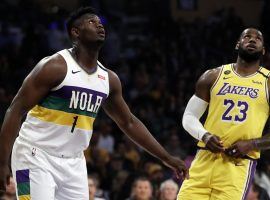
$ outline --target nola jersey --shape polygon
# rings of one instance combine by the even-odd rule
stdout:
[[[19,133],[19,138],[53,155],[58,155],[64,157],[71,157],[80,153],[88,147],[93,131],[93,123],[102,104],[109,94],[109,80],[107,70],[99,62],[96,71],[91,74],[87,74],[78,64],[73,58],[69,49],[67,49],[57,52],[65,59],[67,66],[67,73],[61,84],[51,90],[47,96],[37,105],[28,112],[27,117]]]
[[[233,64],[228,64],[223,66],[222,67],[219,76],[213,85],[210,91],[210,100],[208,114],[204,127],[210,132],[220,137],[224,144],[225,148],[240,140],[252,139],[261,137],[266,122],[269,115],[268,90],[268,77],[270,73],[267,69],[260,67],[256,73],[245,77],[240,76],[233,68]],[[255,159],[259,158],[259,152],[254,151],[249,153],[248,156]],[[200,141],[197,146],[204,147],[205,145]]]

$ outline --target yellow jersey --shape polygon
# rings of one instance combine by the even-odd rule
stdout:
[[[210,90],[210,99],[207,119],[204,126],[206,130],[215,135],[219,136],[223,142],[225,148],[240,140],[244,140],[262,137],[262,133],[269,114],[268,79],[270,71],[262,67],[259,68],[257,72],[245,77],[239,75],[234,69],[232,64],[223,65],[217,79]],[[260,157],[260,153],[257,151],[253,151],[248,154],[249,157],[256,159]],[[198,147],[203,147],[206,145],[202,142],[198,142]]]

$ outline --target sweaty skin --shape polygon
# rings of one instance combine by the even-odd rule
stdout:
[[[206,144],[206,148],[210,150],[215,153],[220,152],[225,152],[227,155],[238,158],[247,155],[250,151],[255,150],[264,150],[270,148],[270,132],[261,138],[255,138],[257,139],[239,141],[232,145],[232,146],[225,150],[219,137],[215,136],[214,133],[206,133],[202,139]],[[236,46],[237,51],[240,47],[250,52],[258,51],[262,51],[263,55],[265,51],[263,45],[263,38],[262,33],[255,29],[252,28],[244,30]],[[196,85],[195,95],[200,98],[207,102],[211,101],[210,100],[210,90],[215,81],[218,77],[221,67],[220,67],[206,71],[201,77],[200,77]],[[258,59],[252,62],[248,62],[239,56],[234,66],[235,71],[242,76],[247,76],[256,72],[259,68],[260,60]],[[270,85],[270,81],[268,78],[268,90],[270,93],[269,83]]]
[[[2,127],[0,137],[0,191],[5,191],[9,170],[8,164],[12,147],[20,128],[22,119],[25,114],[42,100],[49,92],[53,88],[60,84],[64,79],[67,72],[67,65],[62,56],[55,54],[40,61],[26,78],[7,111],[5,117]],[[116,123],[122,131],[136,143],[141,146],[152,155],[160,159],[163,163],[174,171],[179,178],[188,176],[188,172],[183,161],[176,157],[171,156],[155,139],[141,121],[134,116],[130,111],[122,95],[121,83],[117,75],[108,69],[110,88],[110,95],[102,106],[105,111]],[[105,39],[105,33],[104,28],[100,21],[99,17],[93,14],[85,14],[74,22],[74,24],[69,33],[73,43],[72,55],[80,67],[89,74],[95,70],[100,49]]]

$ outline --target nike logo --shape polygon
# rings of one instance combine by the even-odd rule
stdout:
[[[80,70],[76,71],[72,70],[72,74],[76,74],[77,73],[82,71]]]
[[[105,77],[101,75],[98,75],[98,79],[99,78],[103,80],[105,80]]]
[[[233,77],[223,77],[223,80],[225,80]]]

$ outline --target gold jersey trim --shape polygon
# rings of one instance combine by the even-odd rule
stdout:
[[[74,119],[77,115],[76,124],[76,128],[78,128],[83,129],[88,131],[93,130],[93,123],[95,119],[91,117],[77,114],[64,112],[65,111],[54,110],[42,107],[43,106],[35,106],[29,113],[30,115],[39,119],[43,121],[54,123],[60,125],[68,126],[72,127],[74,124],[75,119]]]
[[[211,93],[213,89],[216,85],[220,78],[224,68],[224,65],[222,65],[218,76],[214,83],[211,87],[210,89],[210,93]]]

